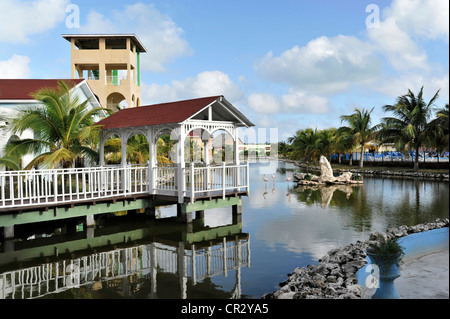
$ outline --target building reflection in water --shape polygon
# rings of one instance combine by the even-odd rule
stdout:
[[[91,229],[54,236],[15,242],[13,247],[4,247],[0,254],[0,299],[50,298],[241,298],[241,267],[250,267],[250,235],[242,232],[241,215],[233,219],[232,224],[210,228],[205,226],[201,217],[186,225],[179,222],[176,217],[153,220],[149,220],[144,214],[136,214],[133,218],[126,216],[107,218],[102,227],[96,228],[93,235]],[[215,276],[228,276],[234,270],[234,287],[229,291],[224,291],[212,283],[211,278]]]

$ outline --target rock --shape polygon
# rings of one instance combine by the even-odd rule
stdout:
[[[360,299],[360,297],[359,297],[354,294],[350,293],[345,293],[347,294],[343,294],[338,297],[338,299]]]
[[[321,177],[326,178],[334,178],[333,171],[330,164],[325,156],[321,156],[319,161],[320,165]]]
[[[288,292],[290,293],[285,293],[280,295],[279,297],[278,295],[278,299],[293,299],[293,298],[296,293],[297,292]]]
[[[369,240],[352,244],[339,248],[331,250],[319,260],[319,265],[309,265],[306,267],[297,267],[292,274],[288,274],[288,280],[282,283],[282,287],[277,291],[272,294],[264,294],[263,299],[320,299],[324,298],[343,299],[357,299],[361,298],[361,288],[355,273],[367,263],[365,250],[371,242],[375,242],[379,237],[386,238],[402,237],[412,233],[420,232],[443,227],[449,227],[449,218],[437,219],[435,222],[410,226],[403,225],[396,228],[390,228],[385,232],[374,232],[369,235]]]
[[[328,253],[327,255],[324,255],[321,259],[320,257],[319,262],[323,263],[327,263],[328,262],[330,257],[329,257]]]
[[[353,273],[357,271],[357,268],[352,264],[348,263],[342,266],[342,271],[343,269],[344,273]]]
[[[357,182],[355,181],[351,181],[352,175],[352,173],[351,172],[345,172],[343,173],[336,178],[337,181],[345,183],[350,182]]]
[[[335,283],[330,283],[329,286],[335,289],[337,289],[343,286],[344,282],[344,279],[341,277],[339,277],[337,278]]]
[[[336,283],[337,281],[337,277],[335,276],[331,276],[333,275],[327,277],[327,282],[330,283]]]
[[[335,269],[341,270],[340,269],[340,268],[339,264],[335,263],[325,263],[326,268],[330,271],[334,270]]]
[[[362,295],[361,294],[361,286],[356,284],[357,285],[352,285],[347,287],[348,292],[354,294],[358,296]]]

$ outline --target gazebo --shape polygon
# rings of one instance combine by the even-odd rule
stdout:
[[[67,168],[9,171],[0,172],[0,226],[5,228],[4,238],[14,238],[14,225],[86,216],[86,226],[95,225],[94,215],[115,211],[119,208],[128,210],[147,209],[150,215],[154,215],[156,205],[177,204],[177,214],[188,224],[192,219],[192,212],[196,211],[200,218],[205,209],[232,206],[233,217],[241,214],[241,196],[249,195],[249,164],[240,162],[238,129],[254,126],[249,120],[222,96],[209,97],[123,109],[96,123],[101,127],[99,165],[79,168]],[[233,157],[228,162],[212,163],[210,151],[213,133],[222,130],[233,136]],[[136,134],[143,134],[147,139],[149,146],[149,162],[131,165],[127,163],[126,154],[127,139]],[[161,133],[169,131],[176,148],[173,164],[162,164],[157,162],[157,141]],[[121,140],[121,163],[117,165],[105,165],[105,143],[108,138],[117,135]],[[194,135],[203,145],[203,161],[194,163],[185,161],[185,139]],[[59,207],[63,213],[57,213]]]
[[[213,96],[208,97],[123,109],[96,123],[101,127],[99,167],[106,167],[104,150],[105,142],[114,135],[121,139],[121,162],[120,167],[129,169],[129,174],[122,174],[123,178],[129,181],[125,187],[131,189],[134,185],[132,181],[145,180],[147,184],[147,190],[150,194],[174,197],[178,198],[177,203],[189,202],[194,203],[196,199],[201,198],[225,197],[228,193],[248,193],[248,163],[241,163],[239,157],[239,141],[238,127],[247,128],[255,125],[222,96]],[[213,134],[220,130],[226,131],[233,138],[234,144],[233,159],[232,163],[221,163],[221,165],[211,165],[211,147]],[[145,136],[149,144],[149,162],[145,165],[128,165],[126,157],[126,147],[128,139],[137,133]],[[157,141],[161,134],[169,132],[172,140],[176,141],[176,148],[174,164],[162,164],[157,162]],[[189,162],[186,166],[185,155],[185,138],[194,135],[203,142],[203,159],[202,163]]]

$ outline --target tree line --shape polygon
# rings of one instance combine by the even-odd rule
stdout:
[[[368,142],[376,141],[379,145],[388,144],[393,145],[396,150],[406,153],[414,151],[414,171],[419,170],[419,149],[423,147],[433,148],[440,152],[449,151],[449,106],[448,102],[444,107],[436,107],[435,103],[439,96],[439,89],[429,101],[425,101],[422,87],[417,95],[409,89],[408,93],[397,98],[395,104],[382,106],[383,111],[388,115],[381,119],[381,123],[373,125],[371,115],[374,109],[360,109],[356,108],[352,114],[340,116],[342,126],[338,128],[332,128],[320,130],[310,128],[299,130],[285,142],[280,142],[278,146],[279,155],[295,160],[302,159],[308,162],[316,162],[322,154],[330,159],[332,154],[350,154],[350,166],[353,153],[358,150],[361,154],[358,167],[362,168],[364,160],[363,153]]]

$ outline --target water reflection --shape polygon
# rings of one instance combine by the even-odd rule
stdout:
[[[405,224],[412,225],[431,221],[437,218],[447,218],[449,209],[448,200],[448,183],[426,181],[422,180],[407,180],[391,178],[378,178],[366,177],[363,185],[353,186],[342,185],[306,187],[302,186],[294,188],[297,200],[309,206],[318,204],[321,208],[325,209],[329,207],[336,208],[338,212],[343,213],[350,218],[352,227],[359,232],[373,227],[372,223],[383,223],[385,228],[394,227]]]
[[[449,211],[448,194],[449,190],[448,183],[423,180],[408,180],[388,178],[365,177],[363,185],[353,186],[305,188],[296,188],[293,182],[287,183],[286,178],[290,172],[300,172],[294,165],[279,163],[276,173],[275,192],[266,194],[265,199],[262,195],[265,191],[265,185],[256,180],[263,174],[258,175],[259,171],[257,165],[253,167],[252,176],[257,176],[251,185],[252,197],[243,199],[244,215],[248,231],[252,236],[252,242],[264,242],[261,246],[268,250],[261,251],[252,248],[252,258],[253,270],[260,263],[277,264],[278,272],[284,275],[296,267],[302,267],[315,262],[330,250],[360,240],[366,240],[372,231],[384,231],[388,228],[403,225],[412,225],[433,221],[437,218],[448,218]],[[261,255],[270,253],[271,261]]]
[[[76,231],[77,220],[71,225],[55,225],[48,223],[17,228],[14,233],[22,238],[13,244],[0,241],[0,298],[83,298],[259,298],[265,293],[274,291],[293,269],[313,264],[330,250],[360,240],[366,240],[371,232],[404,225],[412,225],[449,217],[449,182],[366,177],[363,185],[313,188],[297,188],[293,181],[285,180],[298,170],[291,164],[280,163],[271,170],[260,170],[261,164],[250,164],[250,197],[242,197],[242,218],[233,217],[230,207],[207,210],[188,227],[176,221],[176,210],[173,206],[157,208],[157,220],[150,220],[143,215],[113,217],[107,214],[96,220],[97,225],[93,233],[85,229]],[[75,264],[79,269],[80,284],[75,287],[67,287],[74,269]],[[46,275],[46,268],[53,270]],[[267,181],[262,180],[265,173]]]
[[[334,194],[338,191],[345,194],[345,199],[349,200],[352,193],[353,193],[354,189],[361,186],[337,185],[332,185],[330,186],[299,186],[294,189],[296,194],[299,200],[304,202],[308,204],[319,203],[322,208],[327,208],[330,204],[334,196],[335,202],[341,198],[340,194]]]
[[[52,236],[14,243],[15,247],[11,247],[0,253],[0,299],[43,298],[241,298],[241,267],[250,267],[250,235],[242,232],[242,223],[236,220],[231,224],[213,228],[205,227],[200,220],[188,226],[172,218],[151,221],[143,216],[134,216],[126,221],[127,216],[104,219],[101,228],[95,229],[95,236],[90,236],[86,230],[69,235]],[[235,284],[228,291],[212,283],[211,278],[215,276],[229,276],[231,273]],[[120,223],[120,231],[116,228]]]

